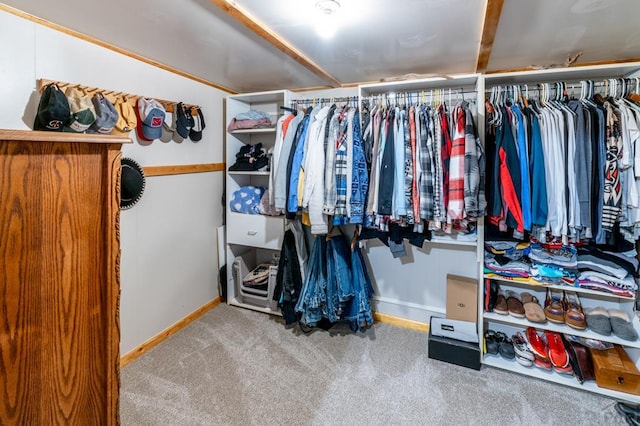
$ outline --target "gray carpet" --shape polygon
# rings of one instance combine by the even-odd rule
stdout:
[[[426,352],[426,334],[379,323],[365,333],[354,334],[346,327],[304,334],[297,329],[286,329],[280,318],[244,309],[222,304],[122,369],[121,418],[123,425],[357,425],[417,424],[440,425],[588,424],[599,425],[626,424],[614,410],[614,401],[594,394],[522,376],[490,367],[477,371],[428,359]]]

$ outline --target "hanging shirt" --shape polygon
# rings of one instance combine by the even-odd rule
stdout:
[[[294,143],[295,147],[292,158],[291,164],[288,196],[287,207],[287,212],[294,215],[298,210],[298,185],[300,176],[300,172],[304,155],[304,150],[306,139],[312,108],[310,107],[303,118],[301,131],[299,136]]]
[[[620,174],[618,166],[618,155],[623,147],[620,138],[620,133],[619,122],[615,114],[612,106],[609,102],[605,102],[604,106],[606,110],[606,131],[605,135],[606,141],[606,156],[605,171],[604,200],[602,219],[602,227],[605,232],[613,232],[613,226],[620,214],[621,208],[621,201],[622,191],[620,179]]]
[[[367,171],[367,166],[364,147],[361,137],[359,115],[358,110],[354,108],[354,113],[351,117],[353,132],[353,167],[351,187],[350,210],[349,223],[354,224],[362,224],[364,221],[364,212],[365,214],[364,204],[369,185]]]
[[[451,221],[464,219],[464,191],[465,137],[465,114],[462,107],[459,103],[453,110],[452,114],[453,130],[453,138],[449,163],[448,196],[448,209],[447,218]]]
[[[515,127],[517,137],[516,141],[517,145],[521,179],[520,196],[522,210],[524,231],[531,231],[531,195],[530,186],[529,163],[529,152],[526,139],[524,118],[517,104],[513,104],[511,108],[517,127]]]
[[[397,220],[402,216],[406,216],[406,205],[404,185],[405,185],[404,176],[405,151],[404,138],[404,123],[405,111],[396,107],[393,125],[394,127],[394,166],[393,206],[392,213],[393,219]]]

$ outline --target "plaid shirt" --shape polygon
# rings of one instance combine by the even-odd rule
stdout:
[[[413,156],[412,155],[411,136],[410,121],[408,116],[412,116],[410,109],[408,114],[402,114],[404,121],[404,133],[405,163],[404,161],[405,168],[404,172],[405,178],[405,183],[404,187],[405,191],[406,215],[406,223],[410,225],[414,224],[415,220],[413,212],[413,201],[412,192],[414,176]]]
[[[357,108],[352,118],[353,128],[353,145],[352,180],[351,184],[350,213],[349,223],[362,225],[363,221],[365,201],[369,185],[367,170],[366,156],[365,149],[361,136],[359,116]]]
[[[339,120],[339,134],[336,143],[335,170],[336,178],[336,200],[334,216],[334,225],[346,224],[347,207],[346,209],[347,195],[347,129],[348,125],[347,112],[347,107],[340,113]]]
[[[420,120],[419,124],[420,128],[420,136],[418,153],[421,166],[421,173],[419,179],[420,203],[420,218],[426,220],[433,220],[434,216],[434,176],[433,174],[435,169],[432,155],[433,149],[433,137],[432,128],[429,124],[430,118],[429,112],[423,106],[420,111]]]
[[[465,112],[459,103],[453,110],[452,117],[454,131],[449,163],[448,196],[448,213],[447,218],[452,221],[457,220],[461,220],[465,217],[464,206],[464,184],[465,162]]]
[[[430,229],[441,229],[441,224],[445,219],[444,201],[443,194],[443,176],[442,149],[443,135],[441,126],[442,122],[437,111],[431,110],[430,113],[430,122],[433,126],[434,143],[433,141],[434,148],[432,152],[433,157],[434,169],[433,179],[434,185],[434,204],[433,217],[434,223],[430,223]]]
[[[474,219],[482,217],[486,214],[485,182],[485,157],[483,148],[470,110],[468,104],[463,103],[463,107],[466,115],[465,122],[465,153],[464,176],[464,196],[465,210],[468,217]]]
[[[442,202],[441,219],[446,221],[446,215],[449,199],[449,171],[452,143],[449,131],[449,126],[447,113],[443,105],[439,106],[438,111],[441,124],[442,140],[441,150],[442,162]]]

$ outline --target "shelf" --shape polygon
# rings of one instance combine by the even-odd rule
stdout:
[[[452,239],[452,240],[437,239],[433,239],[431,240],[426,240],[427,244],[435,244],[452,245],[465,246],[476,247],[477,245],[477,241],[464,241],[460,240],[460,241]]]
[[[270,172],[268,171],[228,171],[229,176],[230,175],[239,175],[258,176],[269,176]]]
[[[496,323],[500,323],[522,328],[533,327],[540,330],[546,330],[593,339],[595,339],[618,344],[622,346],[640,348],[640,340],[633,341],[623,340],[613,335],[605,336],[588,330],[577,330],[565,324],[558,324],[548,321],[545,323],[534,323],[522,318],[517,318],[510,315],[503,315],[492,312],[483,312],[483,318],[488,321]],[[640,336],[640,322],[637,316],[633,314],[632,324],[636,331]]]
[[[610,298],[622,299],[631,301],[635,301],[635,297],[617,295],[600,291],[565,285],[542,284],[529,279],[509,279],[509,277],[495,276],[485,273],[484,278],[507,283],[526,286],[555,289],[576,292],[574,293],[589,294]]]
[[[279,310],[275,310],[268,307],[262,307],[240,302],[235,298],[233,298],[228,301],[229,305],[240,307],[261,312],[270,314],[278,316],[283,316]]]
[[[238,134],[264,134],[275,133],[277,128],[273,127],[269,127],[267,128],[263,128],[243,129],[239,129],[228,133],[233,135]]]
[[[562,374],[534,367],[524,367],[514,360],[508,360],[496,355],[484,355],[482,362],[485,365],[510,371],[516,373],[548,381],[582,390],[600,394],[614,399],[636,403],[640,402],[640,396],[632,394],[607,389],[597,386],[596,381],[587,381],[581,384],[571,375]]]

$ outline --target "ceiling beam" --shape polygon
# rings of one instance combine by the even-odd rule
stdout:
[[[290,44],[252,16],[246,11],[240,8],[235,2],[226,0],[211,0],[212,3],[217,6],[227,14],[273,46],[319,77],[328,82],[331,87],[340,87],[342,83]]]
[[[476,72],[481,73],[486,71],[491,54],[495,36],[498,26],[503,6],[504,0],[487,0],[487,4],[484,21],[482,37],[477,61]]]

